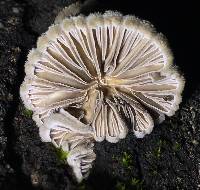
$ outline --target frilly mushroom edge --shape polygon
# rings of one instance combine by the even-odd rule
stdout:
[[[56,19],[56,23],[49,27],[48,31],[39,37],[36,48],[30,51],[25,67],[26,76],[20,90],[21,97],[25,106],[34,112],[33,118],[36,122],[39,128],[41,139],[45,142],[52,142],[56,147],[60,147],[69,152],[69,156],[67,160],[73,170],[78,182],[87,177],[95,157],[93,150],[94,142],[99,142],[105,139],[110,142],[115,143],[121,139],[125,138],[128,131],[127,125],[131,125],[134,133],[137,138],[142,138],[147,134],[151,133],[155,122],[161,123],[164,119],[165,115],[169,116],[173,115],[178,108],[181,99],[181,95],[184,85],[184,79],[173,66],[173,57],[164,37],[156,32],[154,28],[149,22],[141,20],[132,15],[124,16],[118,12],[107,11],[103,14],[95,13],[88,16],[79,15],[79,16],[66,17],[66,12],[71,13],[67,7]],[[80,4],[75,5],[77,6],[72,5],[73,9]]]

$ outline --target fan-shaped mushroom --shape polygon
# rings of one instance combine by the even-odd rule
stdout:
[[[109,11],[103,14],[91,14],[88,16],[79,16],[67,18],[64,11],[57,19],[57,24],[51,26],[48,31],[39,38],[37,44],[37,48],[32,50],[28,56],[28,60],[25,66],[26,76],[20,90],[22,99],[26,107],[34,111],[34,119],[40,127],[40,135],[44,140],[51,141],[58,146],[65,142],[70,142],[73,136],[77,141],[79,148],[69,148],[74,154],[73,159],[67,159],[71,166],[74,164],[80,168],[83,161],[86,157],[79,156],[75,150],[88,154],[90,162],[94,160],[94,153],[84,145],[85,141],[89,141],[93,138],[97,141],[101,141],[105,139],[110,142],[116,142],[125,137],[127,133],[127,118],[131,121],[132,128],[136,137],[141,138],[152,131],[155,121],[161,122],[165,115],[171,116],[176,111],[181,100],[181,94],[184,84],[184,80],[172,66],[173,57],[162,35],[156,33],[152,25],[133,16],[124,16],[117,12]],[[77,174],[81,172],[77,168],[73,170]],[[79,181],[82,179],[79,174]],[[74,161],[77,157],[79,161]]]

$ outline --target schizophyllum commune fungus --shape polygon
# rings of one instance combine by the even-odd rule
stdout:
[[[63,10],[56,19],[55,24],[49,27],[48,31],[39,37],[36,48],[30,51],[25,67],[26,76],[20,90],[21,97],[26,107],[34,112],[33,117],[38,126],[41,139],[45,142],[52,142],[55,146],[68,152],[67,162],[72,168],[78,182],[87,177],[95,157],[93,150],[94,142],[106,140],[112,143],[116,143],[121,139],[125,138],[128,131],[127,125],[132,126],[132,130],[137,138],[142,138],[147,134],[151,133],[155,122],[159,123],[163,121],[166,115],[169,116],[173,115],[178,108],[181,98],[181,94],[184,84],[184,79],[176,70],[172,65],[173,61],[172,54],[163,36],[157,33],[151,24],[147,22],[130,15],[124,16],[118,12],[107,11],[103,14],[97,13],[86,16],[81,15],[77,16],[69,16],[69,14],[77,14],[80,9],[79,4],[69,6]]]

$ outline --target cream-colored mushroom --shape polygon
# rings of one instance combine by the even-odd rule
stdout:
[[[83,179],[88,177],[89,175],[89,171],[92,167],[92,162],[95,160],[96,156],[92,149],[94,144],[83,144],[82,142],[82,145],[76,147],[72,150],[71,150],[67,159],[68,164],[72,167],[74,173],[78,182],[81,182]]]
[[[98,13],[87,16],[80,15],[75,17],[65,17],[70,11],[67,9],[56,18],[56,24],[50,26],[48,31],[39,38],[37,44],[37,48],[32,50],[29,54],[27,62],[25,66],[26,76],[20,90],[21,97],[26,107],[34,111],[34,119],[40,127],[40,134],[43,139],[47,141],[51,141],[60,146],[57,139],[68,142],[71,137],[79,139],[79,133],[81,133],[81,138],[91,139],[91,134],[96,141],[106,140],[114,143],[125,137],[127,133],[128,120],[130,120],[135,136],[141,138],[150,133],[154,126],[154,122],[162,122],[165,115],[171,116],[175,113],[181,101],[181,94],[184,84],[184,79],[173,67],[173,59],[172,54],[165,40],[161,34],[156,33],[152,25],[133,16],[124,16],[117,12],[108,11],[103,14]],[[75,157],[82,158],[74,153],[73,159],[69,161],[71,166]],[[44,133],[44,129],[49,131],[50,136]],[[78,170],[74,169],[74,173],[80,173]],[[62,128],[59,123],[62,123],[65,129]],[[54,130],[52,126],[57,126]],[[86,129],[86,135],[83,133]]]
[[[95,160],[96,156],[93,151],[94,141],[92,133],[93,132],[91,126],[86,125],[82,123],[73,116],[64,110],[62,108],[59,113],[53,113],[48,117],[44,119],[44,125],[40,127],[40,136],[44,142],[52,142],[57,148],[61,148],[68,153],[67,162],[72,168],[76,177],[77,181],[80,182],[89,175],[89,170],[92,166],[92,162]]]

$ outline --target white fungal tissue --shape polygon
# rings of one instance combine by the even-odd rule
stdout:
[[[49,27],[48,31],[39,37],[36,48],[30,51],[25,67],[26,76],[20,90],[21,97],[26,107],[34,112],[33,118],[36,122],[39,128],[41,139],[45,142],[51,142],[57,147],[61,148],[69,153],[67,161],[72,168],[78,182],[87,177],[95,157],[93,150],[94,142],[106,140],[112,143],[116,143],[121,139],[125,138],[128,131],[127,126],[131,126],[131,129],[137,138],[142,138],[147,134],[151,133],[155,122],[160,123],[165,119],[165,115],[169,116],[173,115],[178,108],[181,98],[181,94],[184,84],[184,79],[178,73],[173,66],[173,59],[172,54],[161,34],[156,33],[152,25],[131,15],[125,16],[117,12],[108,11],[103,14],[97,13],[88,16],[78,15],[80,16],[67,17],[64,11],[57,17],[56,24]]]

